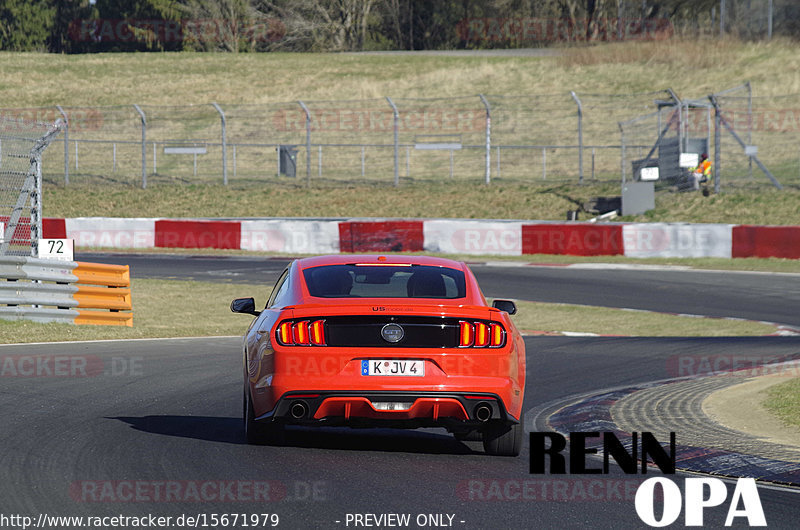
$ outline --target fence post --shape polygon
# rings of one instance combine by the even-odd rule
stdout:
[[[146,130],[147,126],[145,113],[142,110],[137,104],[133,104],[135,110],[139,113],[141,120],[142,128],[141,151],[142,166],[141,170],[142,174],[142,188],[146,189],[147,182],[146,165]]]
[[[63,109],[60,105],[56,105],[56,107],[62,116],[64,120],[64,173],[65,185],[69,185],[69,148],[68,144],[69,138],[68,134],[69,128],[69,121],[67,115]]]
[[[211,103],[221,116],[221,130],[222,152],[223,183],[226,187],[228,183],[227,166],[227,147],[226,124],[226,117],[221,107],[215,102]]]
[[[714,134],[715,138],[714,143],[715,143],[714,160],[713,168],[714,170],[714,187],[715,193],[719,193],[720,189],[720,177],[721,141],[721,118],[719,109],[715,104],[715,130]]]
[[[751,85],[748,80],[745,84],[748,96],[748,129],[747,144],[752,146],[752,90]],[[753,164],[752,157],[748,157],[749,173],[749,177],[752,181],[753,175]]]
[[[671,88],[667,88],[666,90],[674,102],[678,112],[678,121],[677,125],[678,139],[678,145],[679,153],[684,153],[684,130],[683,109],[684,105],[682,101]],[[688,113],[688,105],[687,107],[687,115]]]
[[[621,167],[622,185],[626,184],[626,145],[625,132],[624,127],[622,122],[618,122],[618,126],[620,130],[621,140]],[[660,118],[660,112],[659,115]]]
[[[542,180],[546,180],[547,171],[546,158],[546,149],[544,146],[542,149]]]
[[[387,96],[386,99],[392,108],[393,114],[394,148],[394,185],[395,187],[399,186],[399,155],[398,151],[399,147],[398,143],[399,129],[399,113],[397,108],[391,98]]]
[[[298,102],[305,114],[306,136],[306,157],[307,179],[307,186],[310,187],[310,179],[311,171],[310,167],[311,156],[310,152],[311,142],[311,119],[309,110],[302,100]]]
[[[486,110],[486,121],[485,144],[485,184],[490,185],[491,173],[490,169],[491,167],[491,108],[489,102],[483,94],[478,94]]]
[[[578,111],[578,134],[579,156],[578,158],[579,162],[579,184],[583,184],[583,179],[584,175],[583,170],[583,142],[582,119],[583,112],[582,111],[582,103],[574,91],[569,92],[577,105]]]
[[[36,156],[34,161],[35,171],[35,187],[31,196],[31,217],[30,221],[31,239],[31,257],[38,257],[38,239],[42,237],[42,202],[41,204],[42,187],[41,151]]]

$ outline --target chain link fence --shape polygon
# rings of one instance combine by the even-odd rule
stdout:
[[[345,101],[300,101],[253,105],[231,105],[72,107],[2,110],[7,115],[45,118],[62,117],[68,125],[61,150],[49,150],[45,159],[45,176],[49,181],[66,184],[118,184],[144,186],[161,183],[220,183],[277,180],[304,184],[360,181],[398,184],[415,181],[571,181],[619,179],[619,150],[617,121],[638,109],[647,109],[661,92],[624,95],[579,94],[569,92],[551,95],[481,95],[451,98],[381,98]]]
[[[697,164],[697,157],[705,152],[713,163],[714,186],[717,191],[722,187],[773,186],[780,189],[787,185],[800,186],[800,94],[772,97],[753,97],[750,83],[718,92],[703,98],[683,99],[671,92],[669,99],[658,102],[658,110],[620,123],[622,149],[621,164],[622,180],[640,179],[643,168],[658,167],[658,185],[689,189],[688,170]],[[643,146],[648,153],[641,156]]]
[[[730,34],[743,39],[770,39],[774,36],[794,36],[800,29],[800,7],[796,0],[719,0],[719,4],[711,9],[711,23],[707,30],[713,35],[717,33],[721,35]]]
[[[0,256],[14,255],[37,256],[37,241],[42,231],[41,202],[42,180],[42,154],[58,133],[61,127],[61,123],[49,124],[0,115]]]
[[[67,124],[61,149],[47,150],[43,158],[45,180],[58,184],[147,186],[161,184],[295,183],[299,185],[368,182],[394,185],[419,181],[489,183],[495,181],[544,183],[634,180],[640,167],[658,163],[664,182],[679,176],[676,166],[682,153],[709,153],[725,185],[770,184],[760,171],[752,172],[756,155],[777,179],[796,185],[800,172],[800,96],[753,97],[749,83],[714,95],[723,122],[718,125],[711,97],[683,98],[669,90],[620,95],[567,92],[547,95],[481,95],[451,98],[380,98],[344,101],[299,101],[264,104],[162,106],[64,107],[0,110],[2,115],[24,119],[63,119]]]

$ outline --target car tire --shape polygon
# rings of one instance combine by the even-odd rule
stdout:
[[[497,456],[519,456],[523,443],[523,436],[524,430],[522,418],[520,418],[520,422],[511,425],[503,423],[494,424],[486,428],[483,433],[483,440],[484,450],[487,454]]]
[[[248,444],[255,445],[281,445],[284,441],[285,426],[279,422],[261,423],[255,421],[255,414],[250,394],[249,389],[245,388],[243,395],[243,423],[245,438]]]

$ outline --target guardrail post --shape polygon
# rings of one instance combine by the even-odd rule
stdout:
[[[399,155],[398,151],[399,147],[398,141],[399,131],[399,113],[397,108],[391,98],[387,96],[386,99],[392,108],[393,113],[394,151],[394,185],[395,187],[399,186]]]
[[[141,120],[142,128],[141,149],[142,153],[141,156],[142,162],[141,166],[142,178],[142,188],[145,189],[147,185],[146,162],[146,130],[147,126],[145,113],[142,110],[137,104],[133,104],[135,110],[139,113]]]
[[[310,182],[311,168],[310,170],[311,156],[310,150],[311,144],[311,118],[309,110],[302,100],[298,102],[305,114],[306,142],[306,159],[307,179],[306,183],[307,187],[310,187]]]
[[[478,94],[486,110],[486,121],[485,144],[485,184],[490,185],[491,171],[490,172],[491,165],[491,108],[487,98],[482,94]]]
[[[583,113],[582,110],[582,103],[574,91],[569,92],[576,103],[578,111],[578,136],[579,154],[578,158],[579,162],[579,184],[583,184],[583,141],[582,118]]]
[[[64,120],[64,173],[65,185],[69,185],[69,145],[68,147],[69,138],[68,134],[69,128],[69,121],[67,115],[63,109],[60,105],[56,105],[57,110],[59,111],[62,116]]]

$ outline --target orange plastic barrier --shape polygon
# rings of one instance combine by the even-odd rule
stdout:
[[[81,285],[77,285],[78,291],[72,296],[78,303],[78,308],[86,308],[116,310],[132,310],[131,291],[129,288],[105,287]]]
[[[132,327],[133,323],[133,313],[124,311],[132,311],[132,304],[130,284],[130,271],[128,265],[112,265],[84,262],[77,262],[78,266],[71,272],[78,277],[77,286],[78,290],[73,296],[78,303],[79,316],[75,318],[75,324],[82,325],[118,325]]]
[[[81,325],[116,325],[133,327],[133,313],[114,312],[110,312],[90,310],[84,310],[78,309],[79,316],[75,317],[74,324]]]
[[[84,262],[77,262],[78,266],[71,272],[78,278],[77,284],[81,284],[100,285],[116,287],[130,287],[130,273],[128,265],[112,265]]]

